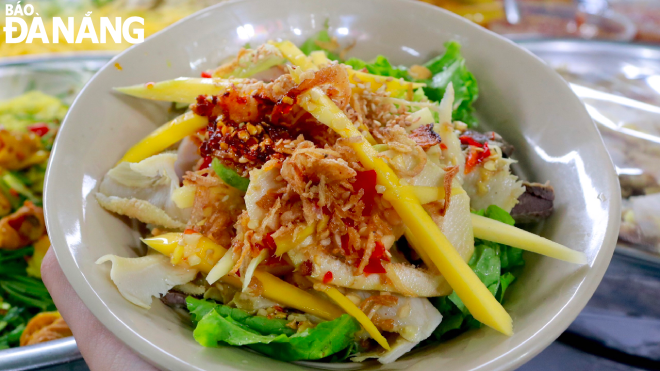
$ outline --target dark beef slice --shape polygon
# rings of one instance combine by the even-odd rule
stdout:
[[[523,182],[526,190],[518,199],[516,206],[511,210],[511,214],[517,223],[530,223],[540,221],[550,216],[553,212],[554,190],[552,186],[546,183],[546,184]]]

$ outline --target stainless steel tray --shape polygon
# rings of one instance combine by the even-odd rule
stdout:
[[[72,54],[56,56],[31,56],[0,59],[0,100],[11,98],[30,90],[39,90],[47,94],[56,96],[69,104],[88,80],[112,57],[110,53],[99,53],[89,54]],[[34,345],[4,350],[0,351],[0,370],[4,371],[25,370],[32,370],[67,363],[81,358],[75,341],[72,337]]]
[[[604,137],[607,133],[607,118],[592,104],[595,95],[601,94],[600,99],[610,100],[614,106],[620,104],[622,109],[618,120],[625,120],[628,113],[622,110],[632,106],[655,110],[656,113],[660,112],[660,48],[646,45],[600,41],[570,40],[548,40],[544,41],[522,41],[518,43],[538,56],[555,69],[561,72],[578,96],[582,98]],[[660,267],[660,254],[649,252],[650,248],[642,248],[626,243],[620,243],[615,251],[618,256],[634,260],[641,264]],[[648,143],[660,149],[660,137],[656,134]],[[660,114],[657,114],[655,128],[660,132]],[[615,164],[621,157],[610,148]],[[599,81],[611,84],[601,89],[598,85]],[[660,155],[655,162],[660,169]],[[660,218],[660,210],[655,215]],[[659,242],[656,248],[660,249]],[[660,179],[656,173],[656,179]]]
[[[70,338],[61,339],[34,345],[4,350],[0,352],[0,370],[7,371],[20,371],[40,369],[70,362],[80,359],[81,355],[74,340],[71,336]]]

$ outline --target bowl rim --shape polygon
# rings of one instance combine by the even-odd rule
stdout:
[[[150,343],[113,314],[109,307],[104,304],[97,292],[78,268],[61,229],[54,229],[59,223],[54,213],[47,207],[49,200],[57,197],[56,187],[51,185],[51,172],[55,172],[54,161],[50,161],[46,172],[44,192],[44,199],[46,223],[55,254],[69,282],[86,306],[98,320],[125,344],[149,363],[164,369],[176,368],[199,369],[191,363],[176,357]],[[580,282],[573,295],[549,322],[543,325],[537,332],[517,346],[510,349],[487,363],[479,365],[475,370],[510,370],[520,366],[543,350],[565,330],[587,304],[603,277],[613,255],[618,232],[620,197],[614,197],[610,202],[607,228],[596,257],[590,266],[592,279]],[[528,58],[534,59],[558,85],[566,86],[564,93],[571,96],[579,102],[578,98],[559,75],[538,57],[516,43],[444,9],[421,1],[409,0],[378,0],[381,7],[396,3],[405,3],[411,7],[418,7],[422,11],[435,12],[442,17],[451,17],[495,42],[510,44]],[[240,3],[262,2],[267,0],[228,0],[198,11],[153,34],[145,43],[161,37],[193,19],[227,6]],[[595,126],[583,105],[580,103],[578,118],[592,130],[600,148],[611,164],[605,171],[610,173],[608,186],[618,191],[618,179],[615,174],[611,159]],[[135,48],[139,48],[141,44],[135,44],[115,56],[89,80],[74,101],[62,123],[62,127],[67,124],[69,116],[83,95],[98,77],[118,60]],[[52,158],[66,149],[60,147],[57,140],[51,152]],[[101,318],[95,314],[100,312],[106,314]],[[535,338],[534,342],[528,341]]]

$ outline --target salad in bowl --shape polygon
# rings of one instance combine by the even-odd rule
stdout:
[[[540,220],[553,213],[554,190],[550,184],[523,182],[510,170],[515,158],[513,147],[497,132],[480,130],[472,106],[478,95],[477,81],[468,69],[457,42],[446,42],[444,53],[421,65],[393,66],[384,55],[369,61],[353,58],[324,30],[298,47],[290,41],[271,41],[253,48],[246,46],[231,60],[198,76],[115,88],[118,94],[171,103],[178,115],[131,147],[101,181],[94,196],[104,210],[139,221],[147,253],[139,257],[104,255],[96,263],[111,262],[110,277],[123,297],[137,306],[150,309],[154,297],[188,317],[194,326],[193,338],[204,347],[241,346],[283,361],[361,362],[372,358],[387,365],[416,347],[445,340],[484,325],[510,337],[516,326],[502,305],[524,264],[523,249],[574,264],[587,264],[584,254],[514,226]]]

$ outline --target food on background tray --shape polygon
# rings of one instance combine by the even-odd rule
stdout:
[[[618,172],[623,200],[619,240],[626,245],[656,254],[660,253],[660,96],[652,84],[658,76],[660,70],[651,67],[641,68],[630,64],[621,75],[613,76],[603,71],[594,70],[586,73],[579,69],[573,70],[568,66],[561,66],[556,69],[571,84],[573,89],[586,105],[598,127]]]
[[[420,66],[393,66],[383,55],[370,62],[344,56],[346,52],[324,30],[298,48],[290,42],[273,42],[239,52],[236,58],[198,77],[145,83],[116,90],[129,95],[190,105],[187,111],[137,143],[103,179],[96,198],[105,209],[144,222],[151,233],[143,239],[149,250],[143,257],[102,256],[96,263],[113,262],[109,274],[122,296],[139,307],[150,308],[154,295],[173,308],[187,309],[195,326],[194,337],[202,346],[241,345],[281,360],[361,361],[374,358],[383,363],[390,363],[416,347],[432,341],[441,341],[484,324],[506,335],[512,335],[512,320],[501,304],[524,263],[521,248],[575,263],[587,262],[583,254],[514,227],[513,212],[523,197],[532,200],[519,214],[531,221],[551,214],[554,194],[549,184],[525,184],[510,171],[512,147],[494,132],[478,133],[472,105],[479,91],[456,42],[447,42],[445,53]]]
[[[72,335],[70,331],[55,309],[53,302],[41,280],[40,268],[42,260],[50,246],[45,226],[42,205],[43,180],[50,151],[60,123],[68,108],[59,100],[37,91],[32,91],[18,97],[0,103],[0,349],[24,345],[29,345]]]

